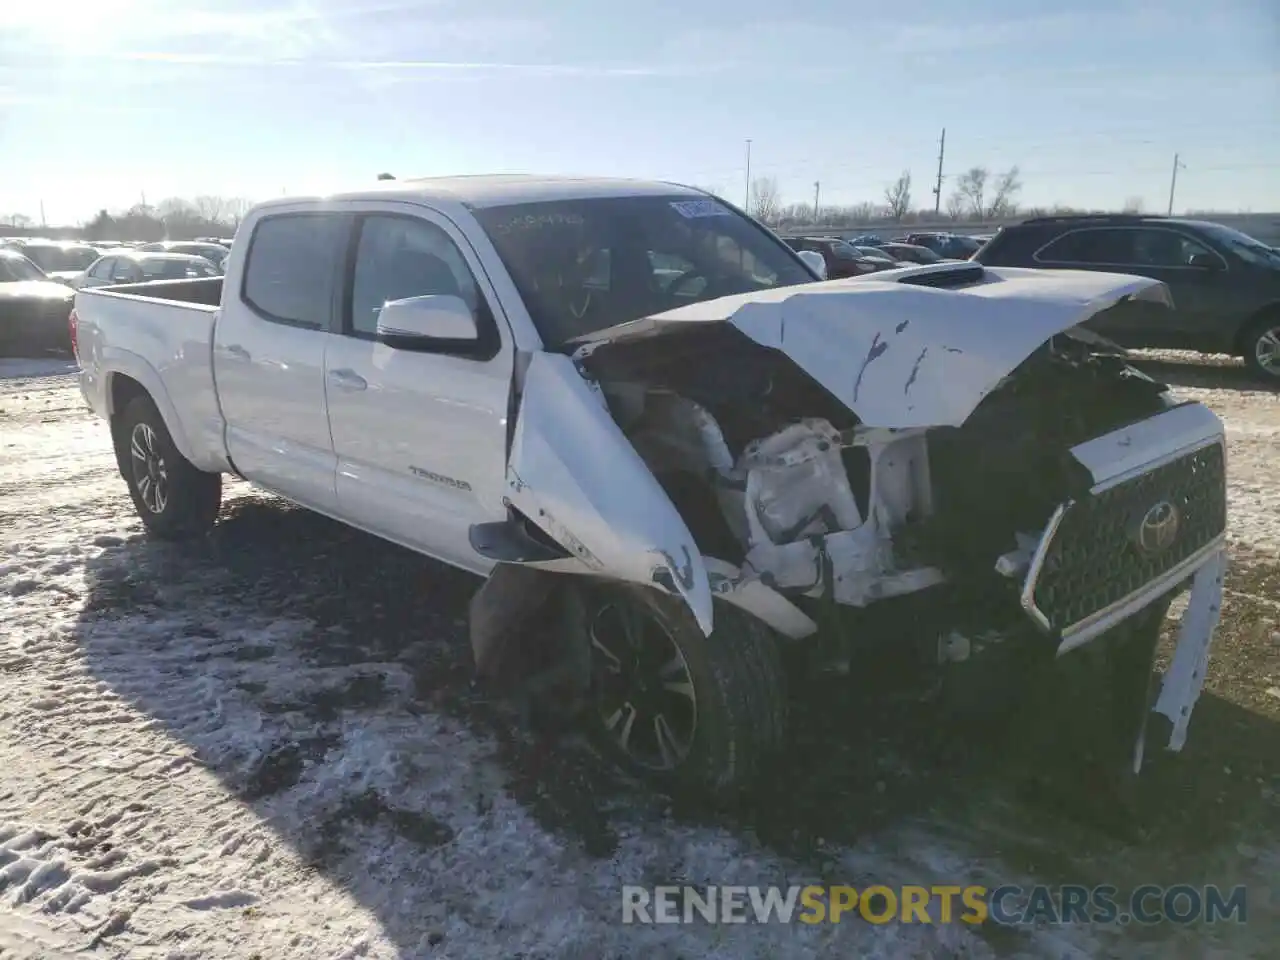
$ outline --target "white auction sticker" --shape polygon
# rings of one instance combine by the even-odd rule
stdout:
[[[717,201],[708,199],[703,200],[676,201],[671,203],[672,207],[685,218],[698,218],[716,216],[731,216],[731,211]]]

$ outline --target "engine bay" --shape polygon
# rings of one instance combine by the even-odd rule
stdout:
[[[1076,339],[1058,336],[1045,344],[994,388],[960,427],[889,429],[865,426],[782,356],[756,349],[710,362],[689,337],[659,359],[637,354],[637,363],[600,384],[611,413],[672,500],[704,554],[735,564],[740,582],[758,581],[785,595],[858,607],[951,582],[983,589],[1009,580],[1026,568],[1015,558],[1029,555],[1056,506],[1089,490],[1090,474],[1070,453],[1073,446],[1163,410],[1167,404],[1165,387],[1134,371],[1121,357],[1107,355]]]

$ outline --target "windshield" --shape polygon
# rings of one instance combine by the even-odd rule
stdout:
[[[860,255],[857,249],[849,243],[842,241],[835,241],[830,244],[830,248],[837,260],[846,261],[851,261],[859,259]]]
[[[474,212],[508,270],[547,346],[558,346],[574,338],[669,309],[722,296],[810,282],[814,279],[793,252],[756,224],[714,199],[685,197],[618,197],[544,202],[479,209]]]
[[[1280,267],[1280,253],[1252,237],[1240,231],[1217,224],[1205,224],[1202,228],[1205,234],[1247,262],[1257,265],[1273,267]]]
[[[144,280],[177,279],[217,276],[216,267],[201,259],[184,260],[150,259],[142,261],[141,268]]]
[[[0,253],[0,282],[38,281],[47,279],[41,271],[25,257],[16,254]]]
[[[860,256],[866,259],[870,259],[888,262],[894,262],[893,257],[889,255],[886,251],[876,248],[864,246],[856,248]]]
[[[45,272],[81,270],[85,269],[97,259],[100,254],[91,248],[28,245],[23,248],[22,253]]]
[[[926,247],[904,247],[890,248],[889,252],[895,255],[901,255],[901,259],[913,259],[917,262],[927,264],[939,262],[942,258],[935,252]]]

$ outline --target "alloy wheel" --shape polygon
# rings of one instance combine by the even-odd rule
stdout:
[[[1255,358],[1260,368],[1270,375],[1276,377],[1280,377],[1280,324],[1263,332],[1256,340],[1254,346]]]
[[[149,424],[144,422],[135,424],[130,436],[130,450],[135,487],[144,506],[153,514],[163,514],[168,502],[168,479],[165,461],[160,452],[155,431]]]
[[[691,749],[697,727],[697,704],[692,675],[687,661],[667,628],[639,602],[628,598],[611,599],[597,608],[589,623],[596,705],[605,734],[637,765],[653,771],[671,771],[683,761]]]

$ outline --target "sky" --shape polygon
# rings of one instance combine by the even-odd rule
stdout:
[[[489,172],[568,173],[656,178],[696,184],[743,203],[750,141],[750,177],[775,177],[785,202],[812,202],[816,181],[823,203],[881,202],[886,185],[910,170],[915,207],[931,206],[941,130],[946,127],[944,199],[958,175],[972,166],[1021,170],[1022,204],[1115,207],[1139,198],[1148,212],[1166,209],[1175,152],[1181,157],[1175,208],[1280,212],[1280,2],[1272,0],[925,0],[872,4],[837,0],[643,0],[5,0],[0,20],[0,220],[17,213],[61,224],[164,197],[208,194],[256,199],[357,187],[387,170],[400,177]]]

